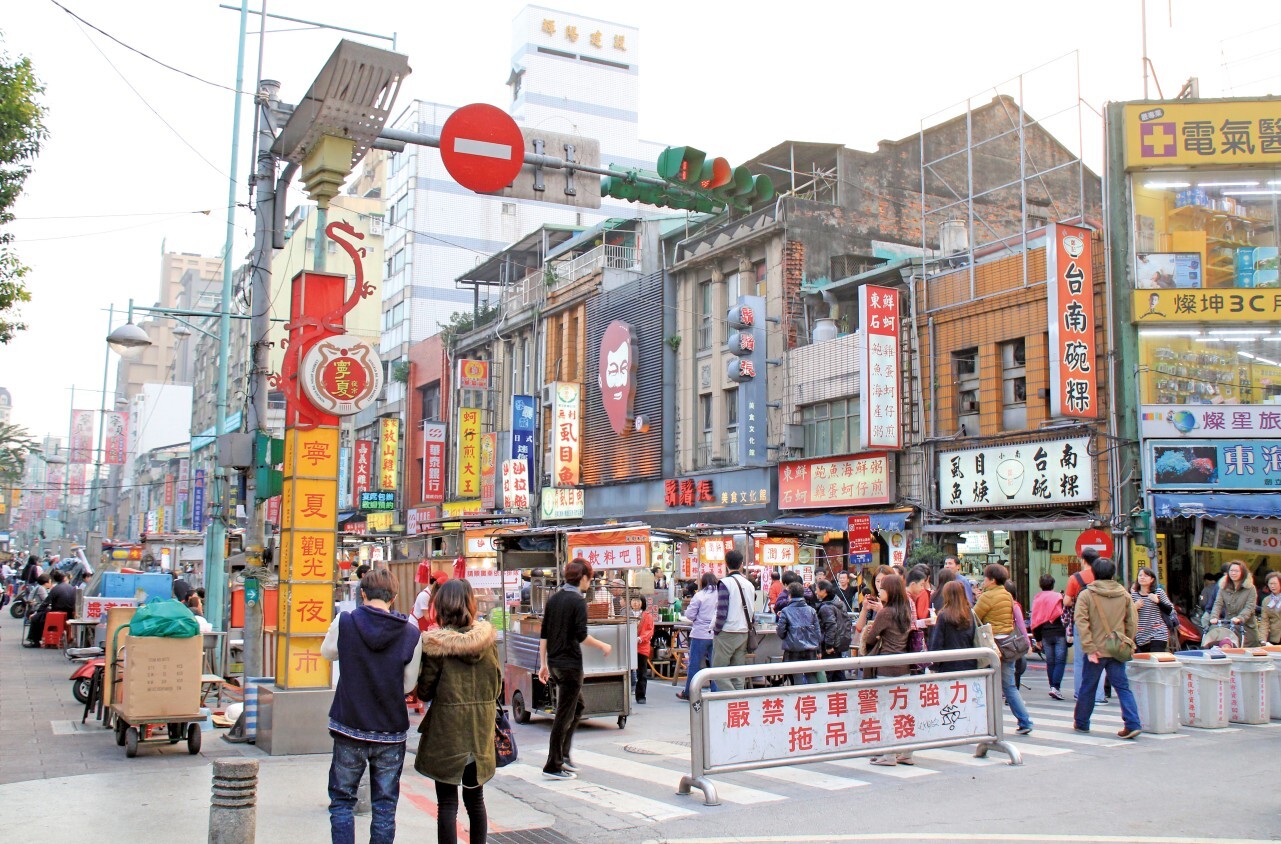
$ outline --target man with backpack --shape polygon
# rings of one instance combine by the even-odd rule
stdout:
[[[1074,730],[1089,733],[1089,724],[1095,706],[1094,695],[1102,675],[1106,674],[1119,699],[1124,726],[1117,735],[1124,739],[1133,739],[1141,733],[1141,726],[1135,698],[1128,684],[1125,665],[1133,656],[1137,629],[1137,614],[1128,591],[1113,579],[1116,572],[1115,562],[1108,558],[1098,558],[1093,565],[1093,580],[1076,599],[1075,620],[1078,633],[1076,646],[1087,656],[1081,690],[1077,697],[1074,714]]]
[[[817,615],[822,638],[820,659],[839,659],[847,656],[852,643],[853,626],[848,609],[841,595],[841,591],[825,580],[819,580],[814,587],[819,601]],[[828,671],[827,676],[830,683],[846,680],[844,671]]]
[[[1073,667],[1074,699],[1080,699],[1083,680],[1085,672],[1086,653],[1080,644],[1079,636],[1074,623],[1075,605],[1079,596],[1095,578],[1092,566],[1099,557],[1097,551],[1092,548],[1085,548],[1079,557],[1081,569],[1070,577],[1064,593],[1064,609],[1062,620],[1069,635],[1069,645],[1075,641]],[[1104,703],[1104,691],[1101,687],[1096,693],[1095,703]]]

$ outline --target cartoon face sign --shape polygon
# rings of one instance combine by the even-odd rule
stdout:
[[[633,425],[633,403],[635,392],[636,358],[636,338],[632,326],[622,321],[614,321],[605,329],[599,352],[598,379],[603,405],[613,430],[620,436],[625,436],[631,432]]]

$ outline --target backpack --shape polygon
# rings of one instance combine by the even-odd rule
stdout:
[[[835,618],[836,628],[836,645],[835,649],[839,654],[847,651],[851,646],[853,638],[853,624],[847,611],[834,602],[830,602],[829,606]]]
[[[1074,625],[1074,620],[1075,610],[1087,586],[1079,571],[1073,574],[1070,580],[1073,580],[1078,584],[1079,590],[1072,604],[1064,607],[1061,620],[1064,625],[1067,635],[1071,638]]]
[[[818,651],[821,646],[822,639],[818,623],[817,615],[802,601],[796,601],[791,604],[783,611],[789,622],[788,634],[784,640],[784,649],[797,651],[810,650]]]

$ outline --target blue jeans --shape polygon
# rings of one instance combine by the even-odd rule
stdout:
[[[1106,675],[1119,699],[1123,722],[1127,730],[1142,729],[1135,698],[1129,686],[1124,663],[1108,657],[1100,657],[1097,663],[1087,659],[1083,681],[1086,692],[1084,696],[1078,695],[1074,712],[1074,721],[1077,728],[1088,729],[1095,704],[1093,692],[1098,686],[1101,675]]]
[[[1073,627],[1074,649],[1073,667],[1074,671],[1074,695],[1076,699],[1080,699],[1082,686],[1086,670],[1086,666],[1089,662],[1080,643],[1079,634],[1074,623]],[[1104,703],[1103,690],[1098,688],[1094,699],[1096,703]]]
[[[1047,667],[1048,684],[1051,688],[1056,690],[1060,689],[1067,662],[1067,646],[1066,639],[1062,637],[1047,637],[1041,641]]]
[[[713,639],[705,639],[691,638],[688,660],[687,677],[684,695],[688,696],[691,682],[693,677],[700,669],[711,666]],[[717,689],[715,683],[711,683],[708,687],[714,693]]]
[[[354,810],[357,799],[357,789],[366,765],[369,767],[372,810],[370,829],[370,844],[391,844],[395,838],[398,795],[406,748],[405,742],[391,743],[365,742],[334,734],[334,747],[329,776],[330,815],[332,844],[355,844]]]
[[[1001,672],[1002,688],[1006,701],[1015,717],[1020,729],[1030,729],[1033,725],[1015,682],[1015,676],[1016,660],[1001,660]]]

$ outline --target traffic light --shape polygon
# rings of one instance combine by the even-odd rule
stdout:
[[[1152,520],[1152,512],[1145,510],[1135,510],[1130,514],[1132,536],[1135,543],[1150,548],[1156,548],[1156,543]]]
[[[277,439],[259,431],[255,436],[254,468],[255,472],[255,499],[260,502],[282,494],[283,488],[283,473],[281,469],[275,468],[284,462],[284,439]]]
[[[765,175],[754,176],[744,167],[732,167],[726,159],[717,157],[709,158],[705,152],[692,147],[668,147],[658,155],[656,173],[612,167],[620,175],[604,177],[601,195],[658,206],[712,213],[731,207],[741,210],[748,210],[757,203],[772,199],[775,193],[772,181]],[[638,180],[639,175],[668,182],[668,188]]]
[[[695,211],[701,213],[716,213],[724,208],[725,204],[710,197],[675,186],[666,186],[638,181],[637,176],[644,175],[656,181],[659,177],[655,174],[612,167],[618,171],[618,175],[603,177],[601,191],[603,196],[660,207],[664,207]]]

